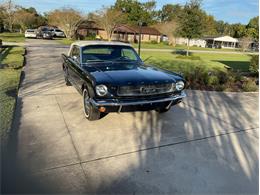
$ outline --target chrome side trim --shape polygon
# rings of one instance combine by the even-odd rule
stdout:
[[[139,105],[155,103],[160,103],[169,101],[173,102],[175,100],[181,99],[187,96],[186,95],[186,94],[183,90],[180,95],[176,95],[166,98],[155,100],[146,100],[131,102],[124,102],[126,101],[118,102],[110,102],[103,100],[105,101],[96,101],[92,99],[90,101],[93,105],[97,107],[100,106],[120,106],[120,107],[124,106]]]

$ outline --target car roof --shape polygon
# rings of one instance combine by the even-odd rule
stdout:
[[[84,47],[90,45],[116,45],[127,46],[131,46],[131,45],[126,43],[115,41],[110,41],[112,42],[106,41],[77,41],[71,44],[73,45],[70,46],[74,46],[75,45],[80,47]]]

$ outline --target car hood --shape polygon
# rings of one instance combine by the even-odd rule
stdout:
[[[172,83],[178,80],[182,80],[182,77],[176,74],[150,66],[143,65],[138,63],[132,63],[119,62],[115,63],[92,64],[83,68],[86,70],[94,77],[97,84],[110,84],[116,86],[121,86],[145,84],[153,84]]]

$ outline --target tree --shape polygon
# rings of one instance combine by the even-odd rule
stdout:
[[[153,26],[157,29],[157,30],[167,36],[169,40],[169,45],[175,45],[175,40],[174,40],[176,32],[176,30],[178,27],[178,26],[177,22],[176,22],[172,20],[173,21],[170,21],[159,23]]]
[[[208,15],[205,13],[204,14],[204,19],[205,29],[204,34],[209,35],[216,35],[217,33],[216,20],[215,22],[214,16]]]
[[[104,7],[103,9],[99,10],[95,16],[94,15],[95,20],[99,26],[103,28],[105,31],[106,32],[108,41],[111,41],[113,33],[116,27],[121,24],[125,22],[124,14],[120,11],[112,7],[108,8],[106,8]]]
[[[83,19],[80,13],[77,11],[73,9],[69,8],[64,8],[62,9],[57,9],[47,14],[48,22],[51,26],[52,25],[59,27],[62,31],[63,30],[67,38],[72,39],[75,34],[78,26],[82,20]]]
[[[14,15],[14,23],[20,26],[20,27],[23,32],[28,28],[32,27],[34,22],[36,19],[35,15],[33,14],[35,13],[31,13],[22,8],[18,10],[17,10]]]
[[[246,32],[246,26],[239,23],[235,24],[233,24],[231,25],[232,31],[232,32],[231,36],[236,38],[240,38],[245,36]]]
[[[0,34],[4,29],[4,20],[5,8],[4,10],[3,6],[0,5]]]
[[[119,10],[126,15],[125,19],[126,21],[125,22],[131,25],[138,25],[138,22],[142,21],[141,22],[146,25],[150,25],[155,23],[156,14],[155,9],[156,5],[155,1],[149,1],[145,3],[140,3],[139,1],[135,0],[117,0],[114,7],[117,10]]]
[[[252,43],[252,38],[250,37],[242,37],[239,42],[239,45],[242,51],[244,52],[249,48],[251,43]]]
[[[16,5],[11,1],[13,0],[9,0],[7,1],[2,4],[1,3],[1,8],[2,6],[4,11],[3,14],[3,19],[4,17],[3,21],[7,29],[11,32],[13,31],[13,27],[15,20],[14,16],[16,9]]]
[[[246,33],[248,37],[249,36],[257,40],[259,40],[259,16],[255,17],[251,19],[250,20],[247,26],[246,25],[247,31]]]
[[[159,21],[163,22],[175,20],[179,17],[182,11],[182,7],[178,4],[165,4],[162,8],[162,9],[158,11],[158,17]]]
[[[205,26],[203,20],[203,12],[201,9],[201,1],[197,0],[190,0],[184,7],[180,19],[178,33],[181,36],[188,39],[187,48],[187,52],[186,54],[188,57],[189,53],[189,45],[190,39],[197,38],[201,37],[205,28]]]

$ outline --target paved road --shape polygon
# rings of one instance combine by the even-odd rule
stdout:
[[[258,133],[258,93],[230,93],[187,91],[188,96],[184,102],[167,113],[159,115],[155,112],[113,113],[98,121],[90,122],[85,119],[82,110],[82,102],[81,97],[74,88],[65,86],[61,66],[60,54],[68,49],[49,41],[29,40],[27,48],[25,75],[19,93],[14,127],[7,157],[8,163],[4,164],[4,191],[14,193],[21,192],[30,193],[129,193],[133,194],[154,193],[186,194],[207,193],[227,193],[231,194],[244,193],[258,193],[258,144],[259,140]]]
[[[215,50],[189,50],[189,52],[196,53],[205,53],[228,54],[240,54],[255,55],[259,55],[259,53],[257,52],[247,52],[231,51]],[[161,52],[173,52],[178,51],[175,49],[163,49],[157,48],[159,49],[145,48],[140,49],[143,51]],[[30,43],[31,41],[30,40],[25,43],[26,44],[22,43],[5,42],[2,43],[5,45],[11,45],[26,46],[28,44],[30,45],[29,41]],[[54,41],[51,43],[53,44],[56,42]],[[70,47],[65,45],[64,45],[64,47]],[[138,50],[138,48],[136,48],[134,49]]]
[[[239,55],[244,54],[252,55],[256,55],[260,54],[257,52],[246,52],[232,51],[215,50],[189,50],[189,52],[194,53],[210,53],[215,54],[213,53],[220,54],[241,54]],[[175,52],[179,50],[175,49],[155,49],[143,48],[140,50],[144,51],[165,52]],[[185,51],[185,50],[186,49],[182,50]],[[137,48],[136,49],[137,51]]]

